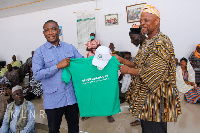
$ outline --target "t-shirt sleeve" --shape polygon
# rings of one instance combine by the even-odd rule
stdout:
[[[69,67],[67,67],[63,69],[62,76],[62,81],[66,82],[67,85],[69,83],[72,76],[71,75],[70,70],[69,72]]]
[[[122,65],[117,59],[115,56],[112,56],[113,61],[114,60],[117,65]]]

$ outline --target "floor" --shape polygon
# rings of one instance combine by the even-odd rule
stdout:
[[[141,126],[130,126],[130,122],[134,121],[135,120],[128,110],[128,104],[126,103],[122,103],[121,106],[121,112],[113,116],[116,122],[110,123],[109,124],[106,117],[94,117],[90,118],[87,120],[83,121],[79,118],[80,133],[142,133]],[[182,111],[182,115],[179,116],[178,121],[177,123],[168,123],[168,133],[196,133],[200,132],[200,104],[190,104],[183,100],[182,102],[181,100]],[[35,120],[36,122],[35,127],[38,133],[48,133],[47,119],[45,113],[44,114],[43,101],[43,97],[41,97],[41,98],[30,101],[34,104],[36,112],[35,113]],[[61,127],[60,132],[63,133],[67,133],[67,124],[65,119],[63,115],[63,120],[61,124]]]
[[[130,126],[130,122],[134,121],[135,120],[129,112],[127,103],[121,103],[121,110],[123,111],[113,116],[115,118],[115,122],[113,123],[108,123],[107,118],[105,117],[95,117],[89,118],[88,120],[82,121],[80,118],[80,133],[142,133],[141,127],[139,126],[133,126],[135,127]],[[182,115],[179,116],[178,121],[177,123],[168,123],[168,133],[195,133],[200,132],[200,104],[190,104],[185,101],[181,101],[182,109]],[[48,132],[48,130],[47,123],[46,114],[45,116],[42,102],[42,98],[38,99],[32,100],[32,102],[35,106],[36,114],[36,127],[38,132],[39,133],[43,133]],[[61,124],[61,133],[63,132],[63,133],[67,132],[67,125],[66,121],[63,116],[63,120]],[[37,124],[39,125],[44,124],[42,127],[46,127],[44,129],[39,126],[37,126]]]

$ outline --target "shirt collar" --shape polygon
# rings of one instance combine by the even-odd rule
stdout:
[[[57,48],[55,47],[61,47],[62,45],[61,41],[59,39],[59,44],[60,45],[56,46],[47,41],[46,44],[47,44],[47,48],[49,48],[49,49],[53,47]]]

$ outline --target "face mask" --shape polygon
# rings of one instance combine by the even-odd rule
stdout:
[[[93,40],[94,38],[94,36],[90,36],[90,39]]]

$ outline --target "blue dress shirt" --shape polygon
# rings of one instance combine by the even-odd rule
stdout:
[[[68,105],[72,105],[76,103],[77,103],[74,90],[72,81],[66,85],[64,81],[62,81],[62,73],[63,69],[58,69],[56,65],[64,59],[67,58],[73,58],[71,59],[78,58],[83,58],[83,57],[73,45],[63,42],[60,41],[58,46],[53,45],[49,42],[47,42],[35,50],[32,62],[32,66],[33,74],[34,77],[37,81],[42,80],[42,84],[43,94],[44,98],[43,103],[45,109],[51,109],[63,107]]]
[[[22,105],[18,106],[15,106],[15,109],[13,113],[12,119],[10,123],[10,127],[8,132],[7,114],[7,109],[6,111],[1,129],[0,128],[0,133],[15,133],[16,131],[16,127],[17,121],[21,108]],[[25,128],[24,126],[24,130],[20,131],[20,133],[36,133],[34,126],[35,124],[35,111],[34,106],[31,102],[27,101],[28,103],[27,109],[28,113],[28,122],[26,126]],[[9,104],[7,107],[8,107],[11,105]]]

